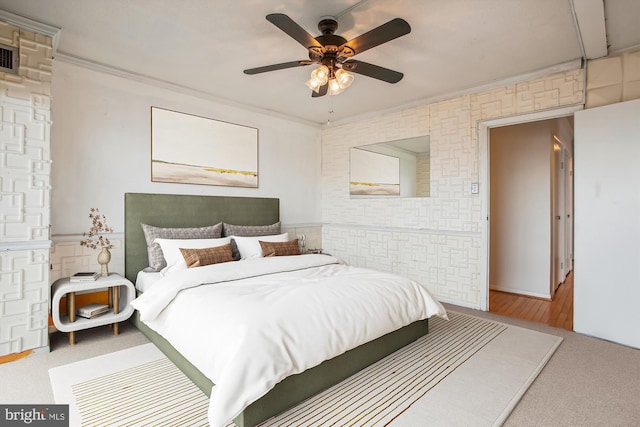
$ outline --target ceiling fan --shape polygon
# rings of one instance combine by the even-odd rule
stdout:
[[[302,45],[308,50],[309,59],[287,62],[243,70],[249,75],[313,64],[321,65],[311,73],[311,79],[305,84],[312,89],[312,97],[319,97],[328,94],[333,95],[339,93],[351,84],[353,77],[349,72],[356,73],[390,83],[396,83],[403,78],[403,73],[361,61],[355,60],[350,58],[367,50],[407,34],[412,30],[409,24],[401,18],[396,18],[348,41],[344,37],[334,34],[338,26],[335,17],[322,17],[318,24],[318,28],[322,34],[314,37],[286,15],[281,13],[267,14],[266,19]]]

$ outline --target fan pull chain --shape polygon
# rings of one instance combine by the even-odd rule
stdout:
[[[329,96],[329,105],[328,114],[329,114],[326,125],[329,126],[331,125],[331,119],[333,112],[334,114],[333,105],[333,96]]]

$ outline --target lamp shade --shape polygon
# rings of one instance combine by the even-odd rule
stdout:
[[[319,88],[327,83],[329,78],[329,69],[326,65],[322,65],[311,72],[311,78],[305,84],[311,89],[316,92],[319,92]]]
[[[318,94],[320,89],[320,88],[328,83],[328,95],[336,95],[340,93],[350,86],[354,79],[354,76],[343,69],[336,69],[335,74],[325,65],[321,65],[312,71],[310,79],[304,84]]]
[[[343,90],[350,86],[354,79],[354,76],[346,71],[342,69],[338,69],[335,74],[335,79],[340,87]]]
[[[328,94],[331,95],[336,95],[344,91],[344,88],[341,88],[336,78],[329,80]]]

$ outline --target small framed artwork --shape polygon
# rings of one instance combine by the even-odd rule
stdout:
[[[226,186],[258,188],[258,129],[151,106],[151,182],[161,182]]]

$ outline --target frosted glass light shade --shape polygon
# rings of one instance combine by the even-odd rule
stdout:
[[[311,89],[317,93],[320,87],[326,84],[329,78],[329,70],[327,66],[323,65],[315,69],[311,73],[311,78],[305,84]]]
[[[337,80],[335,78],[330,80],[329,81],[328,95],[336,95],[344,91],[344,88],[341,88]]]
[[[335,75],[335,79],[340,87],[340,88],[345,89],[350,86],[354,79],[354,76],[346,71],[342,69],[340,69],[336,71]]]

